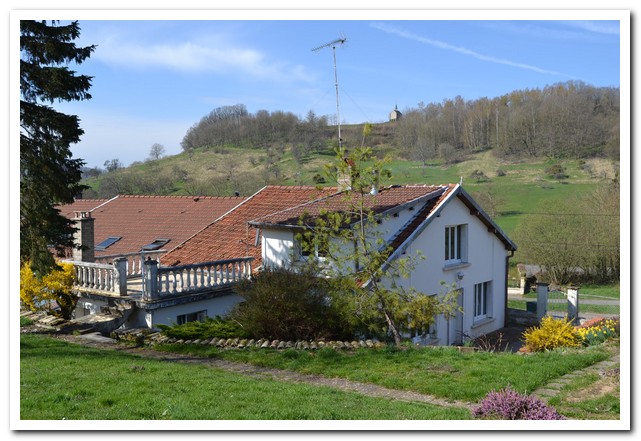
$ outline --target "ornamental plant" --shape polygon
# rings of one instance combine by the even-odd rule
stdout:
[[[481,401],[478,407],[473,410],[474,417],[485,419],[520,420],[561,420],[566,419],[553,408],[549,406],[539,399],[535,397],[518,393],[508,386],[507,388],[497,391],[489,392]]]
[[[617,337],[619,334],[619,323],[617,320],[607,319],[599,319],[598,321],[582,326],[575,328],[583,346],[590,346],[602,343],[611,338]]]
[[[32,311],[46,311],[53,315],[59,316],[65,319],[70,319],[77,302],[77,296],[72,292],[72,288],[75,276],[73,264],[69,263],[63,263],[59,264],[59,268],[54,269],[46,275],[39,277],[33,272],[29,260],[22,264],[20,272],[20,297],[23,304]]]
[[[562,347],[579,347],[582,345],[581,340],[577,331],[568,320],[559,320],[549,316],[545,316],[541,321],[540,326],[529,328],[523,333],[523,338],[527,349],[535,352],[555,349]]]

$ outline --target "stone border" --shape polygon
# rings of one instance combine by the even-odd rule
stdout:
[[[111,333],[111,337],[117,340],[140,344],[152,345],[159,344],[177,344],[211,346],[226,349],[243,349],[247,348],[270,349],[282,350],[286,349],[309,350],[316,350],[324,348],[329,348],[337,350],[351,350],[365,348],[382,348],[387,346],[386,344],[376,340],[332,341],[316,340],[318,341],[307,341],[303,340],[295,341],[289,341],[269,339],[223,338],[201,339],[187,340],[168,337],[159,332],[146,332],[140,329],[134,329],[123,331],[116,331]]]

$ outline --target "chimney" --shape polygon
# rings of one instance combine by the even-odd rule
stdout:
[[[94,218],[92,218],[90,212],[76,211],[78,212],[74,212],[74,219],[76,230],[74,234],[74,238],[73,261],[94,262],[95,258],[94,253]]]
[[[347,191],[352,190],[352,178],[353,168],[354,164],[352,160],[348,158],[344,159],[346,166],[344,170],[339,170],[337,176],[338,190],[342,192],[343,191]]]

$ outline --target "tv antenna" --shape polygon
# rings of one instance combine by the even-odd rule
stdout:
[[[311,50],[315,52],[327,47],[331,47],[333,52],[334,78],[335,76],[336,103],[337,112],[338,134],[339,150],[342,151],[341,125],[340,120],[339,92],[338,87],[338,83],[336,63],[336,50],[337,45],[342,45],[346,42],[347,38],[345,36],[341,36],[341,38],[336,39],[330,42],[314,48]]]

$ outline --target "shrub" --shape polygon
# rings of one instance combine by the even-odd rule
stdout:
[[[297,272],[282,268],[277,269],[267,268],[250,281],[245,281],[235,286],[235,292],[245,300],[230,313],[229,318],[239,323],[253,338],[266,338],[282,340],[303,340],[341,336],[345,333],[340,314],[333,308],[328,296],[327,283],[325,279],[317,277],[310,271]]]
[[[158,327],[164,335],[174,338],[186,340],[220,338],[239,338],[248,337],[248,333],[237,323],[219,318],[208,318],[203,322],[196,321],[178,325],[169,326],[165,325],[158,325]]]
[[[512,420],[561,420],[565,419],[562,415],[558,414],[556,410],[535,397],[518,393],[509,387],[498,391],[493,391],[487,394],[481,401],[478,407],[474,409],[473,415],[478,418]]]
[[[478,183],[485,182],[489,181],[489,179],[485,173],[483,171],[476,169],[475,171],[474,169],[470,175],[470,178],[475,180]]]
[[[20,274],[20,297],[23,304],[32,311],[46,311],[51,314],[61,317],[65,319],[70,319],[77,302],[77,296],[72,292],[72,288],[75,276],[73,264],[69,263],[61,263],[58,268],[54,268],[49,274],[39,277],[33,272],[29,262],[24,262],[21,267]]]
[[[619,321],[608,319],[599,319],[597,321],[577,327],[576,330],[583,345],[588,346],[596,345],[602,343],[611,338],[617,337],[619,334]]]
[[[542,320],[541,324],[537,327],[528,328],[523,334],[526,348],[531,351],[540,351],[549,350],[561,347],[577,347],[581,346],[581,341],[578,333],[569,321],[565,320],[558,320],[546,315]]]
[[[557,180],[567,179],[569,177],[566,173],[565,169],[562,165],[558,164],[553,164],[546,168],[545,172],[548,176],[553,178]]]

